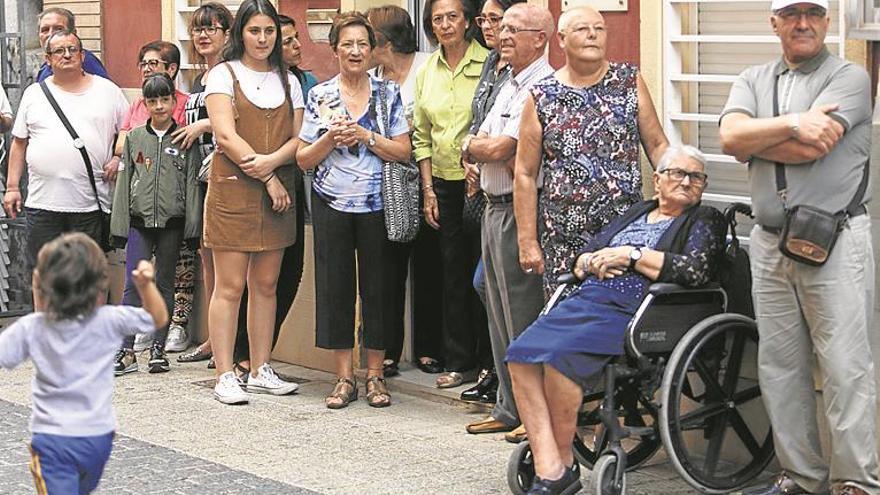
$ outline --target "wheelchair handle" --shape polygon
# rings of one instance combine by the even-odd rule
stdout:
[[[579,282],[579,279],[572,273],[565,273],[557,277],[556,282],[561,285],[566,285]]]

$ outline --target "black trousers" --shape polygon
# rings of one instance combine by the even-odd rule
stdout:
[[[480,255],[480,235],[465,233],[463,226],[463,214],[465,191],[465,180],[449,181],[434,177],[433,184],[438,201],[440,229],[440,247],[443,276],[442,281],[443,333],[445,353],[445,368],[450,371],[466,371],[476,367],[491,368],[493,363],[488,331],[486,311],[473,287],[472,277]]]
[[[408,243],[391,243],[394,254],[395,266],[393,285],[394,318],[388,328],[386,358],[398,363],[403,352],[406,290],[406,281],[412,259],[413,274],[412,280],[413,288],[412,310],[414,323],[413,334],[415,357],[428,357],[439,359],[442,355],[442,280],[443,272],[440,265],[439,233],[423,221],[415,241]]]
[[[83,232],[100,244],[102,213],[96,210],[92,212],[76,213],[57,212],[33,208],[25,208],[25,217],[27,229],[27,261],[31,269],[35,267],[38,253],[42,246],[64,233],[71,232]]]
[[[286,318],[295,299],[302,277],[304,261],[305,229],[305,196],[300,172],[297,176],[294,203],[296,210],[296,242],[285,249],[279,272],[279,276],[276,289],[276,316],[272,343],[273,349],[277,342],[282,324]],[[249,342],[247,332],[247,291],[245,287],[242,297],[239,313],[234,355],[234,360],[238,362],[249,359]]]
[[[329,349],[351,349],[354,345],[354,329],[356,286],[357,284],[362,302],[362,342],[367,349],[382,350],[386,348],[387,329],[394,319],[393,284],[395,269],[394,253],[386,234],[383,211],[368,213],[348,213],[335,210],[312,191],[312,215],[315,244],[316,334],[316,343],[318,347]]]

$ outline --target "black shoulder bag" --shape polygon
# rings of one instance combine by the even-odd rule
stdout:
[[[70,123],[49,89],[45,81],[39,83],[41,88],[47,99],[73,140],[74,145],[81,154],[91,185],[97,204],[101,219],[99,245],[106,253],[113,249],[110,243],[110,213],[103,210],[97,188],[91,161],[84,143]]]
[[[787,184],[784,164],[777,162],[775,166],[775,173],[777,192],[782,202],[785,213],[785,221],[780,234],[779,248],[783,255],[796,261],[813,266],[821,266],[827,261],[839,235],[849,218],[864,212],[862,203],[869,180],[870,160],[866,160],[863,176],[854,196],[843,211],[833,213],[808,205],[799,205],[789,208],[786,203]],[[778,76],[773,89],[773,106],[774,116],[779,116],[778,95]]]

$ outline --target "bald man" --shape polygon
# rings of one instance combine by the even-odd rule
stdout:
[[[482,225],[482,251],[485,268],[486,298],[490,337],[498,383],[497,402],[490,416],[467,426],[467,432],[474,434],[512,430],[520,424],[509,376],[504,359],[509,343],[535,320],[544,303],[541,275],[520,270],[517,243],[517,227],[513,209],[513,184],[515,157],[519,135],[520,117],[527,97],[534,83],[552,74],[553,70],[545,58],[546,45],[555,33],[553,17],[546,8],[528,4],[515,4],[506,11],[500,25],[498,50],[511,69],[511,76],[502,83],[494,104],[476,134],[465,137],[462,148],[466,168],[472,172],[468,177],[479,177],[480,187],[486,194],[488,202]]]

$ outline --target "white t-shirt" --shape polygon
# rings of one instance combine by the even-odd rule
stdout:
[[[280,106],[284,101],[284,92],[282,82],[277,72],[261,72],[252,70],[239,61],[228,62],[239,81],[241,89],[247,99],[257,107],[265,109],[271,109]],[[228,69],[223,64],[219,64],[209,71],[206,82],[205,94],[225,94],[234,97],[234,81]],[[300,84],[294,75],[288,72],[287,75],[290,88],[290,97],[294,108],[304,108],[304,102]]]
[[[96,202],[82,156],[38,84],[33,84],[24,91],[12,132],[13,137],[29,140],[25,158],[28,168],[28,196],[24,206],[58,212],[86,212],[98,210]],[[122,124],[129,105],[122,92],[113,82],[100,77],[91,76],[91,85],[82,93],[72,93],[62,90],[53,83],[54,76],[46,80],[50,90],[64,113],[83,142],[90,158],[103,211],[109,211],[111,201],[108,184],[102,180],[104,166],[113,156],[114,139]]]

